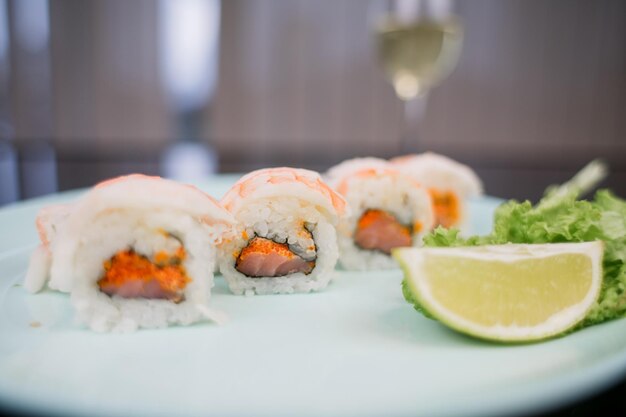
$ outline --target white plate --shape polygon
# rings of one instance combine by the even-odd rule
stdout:
[[[590,328],[563,338],[537,344],[510,346],[487,343],[464,337],[418,314],[402,297],[400,271],[357,273],[338,271],[335,279],[324,292],[309,294],[243,297],[230,294],[220,277],[213,292],[212,303],[231,317],[226,325],[205,324],[125,334],[95,334],[74,324],[68,295],[48,291],[29,296],[20,285],[30,252],[37,240],[33,223],[35,214],[41,205],[76,198],[76,193],[65,193],[0,209],[0,403],[22,411],[52,413],[63,415],[179,417],[236,416],[456,416],[487,415],[508,412],[532,412],[567,403],[599,390],[623,376],[626,365],[626,319]],[[487,233],[497,199],[483,198],[470,204],[473,231]],[[201,185],[217,197],[235,180],[229,175]]]

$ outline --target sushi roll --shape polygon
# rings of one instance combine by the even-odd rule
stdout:
[[[435,216],[435,226],[454,227],[465,230],[468,226],[467,198],[481,196],[483,192],[483,186],[481,181],[474,171],[469,167],[444,156],[428,152],[422,154],[408,155],[392,159],[391,164],[398,170],[410,176],[429,190],[433,200]]]
[[[423,235],[431,229],[434,220],[431,199],[426,189],[409,177],[391,168],[386,161],[369,158],[361,158],[344,162],[328,171],[327,176],[337,191],[345,197],[351,208],[351,215],[343,220],[338,227],[338,240],[340,251],[340,262],[343,268],[351,270],[364,270],[397,268],[397,264],[390,256],[391,250],[396,247],[421,245]]]
[[[43,209],[36,220],[42,244],[33,253],[24,286],[33,293],[47,285],[51,289],[69,293],[78,321],[97,331],[132,331],[140,327],[147,328],[164,327],[170,324],[186,324],[212,317],[207,305],[213,281],[213,272],[217,244],[233,230],[234,218],[213,199],[196,188],[156,177],[132,175],[103,182],[92,189],[74,204]]]
[[[225,241],[220,248],[220,271],[234,294],[261,294],[306,292],[324,289],[332,278],[338,255],[335,226],[348,210],[343,198],[324,183],[318,173],[309,170],[288,168],[272,168],[255,171],[241,178],[226,194],[221,201],[222,205],[231,212],[237,222],[235,238]]]

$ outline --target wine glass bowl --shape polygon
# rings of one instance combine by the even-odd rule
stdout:
[[[411,100],[422,95],[448,77],[457,64],[461,49],[463,36],[462,26],[458,18],[450,16],[440,21],[422,17],[412,21],[404,21],[392,15],[388,15],[381,18],[375,28],[377,52],[381,67],[386,77],[392,84],[398,97],[404,101]]]

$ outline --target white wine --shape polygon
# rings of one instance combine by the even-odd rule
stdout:
[[[433,21],[419,21],[407,23],[403,23],[391,18],[386,18],[378,26],[376,31],[378,54],[378,58],[387,77],[392,83],[399,98],[409,100],[423,94],[448,76],[454,68],[458,60],[462,44],[463,32],[461,24],[457,19],[451,18],[443,22]]]

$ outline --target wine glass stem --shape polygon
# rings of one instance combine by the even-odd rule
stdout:
[[[412,99],[403,101],[404,111],[403,121],[404,125],[399,146],[399,153],[404,154],[413,152],[417,152],[420,147],[421,147],[417,140],[420,138],[420,126],[425,112],[427,99],[427,94],[422,94]]]

